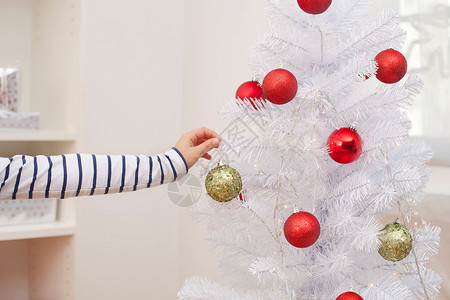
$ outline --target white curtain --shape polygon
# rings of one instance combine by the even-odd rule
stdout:
[[[450,163],[450,101],[449,97],[450,87],[450,67],[449,63],[450,55],[449,42],[450,0],[400,0],[398,10],[401,16],[402,26],[408,33],[407,42],[403,51],[408,60],[409,72],[420,74],[424,81],[424,90],[417,98],[410,111],[413,127],[412,134],[424,138],[432,147],[435,152],[435,163]]]

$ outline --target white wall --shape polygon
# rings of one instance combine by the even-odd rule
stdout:
[[[81,126],[80,152],[118,154],[154,154],[163,152],[173,146],[182,132],[181,123],[183,52],[183,1],[158,1],[138,0],[120,1],[98,0],[94,1],[83,1],[82,13],[83,33],[82,37],[84,92]],[[104,197],[81,198],[77,200],[76,281],[76,300],[175,299],[178,267],[177,254],[179,249],[178,234],[178,209],[167,199],[166,186],[149,190]]]
[[[142,0],[118,1],[83,1],[83,72],[85,91],[81,124],[81,152],[120,154],[160,153],[173,145],[183,132],[202,126],[207,126],[219,132],[226,125],[218,119],[217,112],[225,100],[233,97],[237,87],[243,82],[251,79],[247,64],[251,46],[265,30],[265,20],[263,15],[264,1],[215,1],[205,0],[188,2],[180,0],[167,2]],[[78,200],[77,267],[77,300],[104,299],[176,299],[176,294],[187,276],[200,274],[214,278],[214,257],[204,245],[199,227],[193,223],[189,209],[177,207],[168,200],[165,186],[135,193],[82,199]]]

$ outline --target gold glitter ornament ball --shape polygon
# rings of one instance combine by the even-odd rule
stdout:
[[[222,165],[213,169],[207,174],[205,182],[206,189],[208,194],[215,200],[219,202],[227,202],[238,196],[242,188],[242,181],[239,172],[232,168],[227,165]]]
[[[385,259],[389,261],[396,262],[401,260],[408,256],[412,248],[412,238],[407,228],[400,224],[396,223],[392,223],[385,226],[383,230],[383,235],[381,239],[382,244],[378,251],[381,256]]]

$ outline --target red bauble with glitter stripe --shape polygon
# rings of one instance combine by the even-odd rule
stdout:
[[[329,137],[327,142],[328,152],[330,157],[335,161],[342,164],[347,164],[352,162],[358,159],[362,152],[363,142],[359,134],[354,129],[350,128],[341,128],[334,131]]]
[[[258,104],[264,107],[265,97],[260,84],[256,81],[247,81],[240,85],[236,92],[236,99],[239,99],[243,101],[249,101],[255,109],[258,109],[257,104]]]
[[[320,226],[319,222],[313,214],[303,211],[292,214],[286,221],[284,225],[284,234],[288,242],[293,246],[299,248],[306,248],[312,245],[316,242],[320,235]]]
[[[303,11],[310,14],[320,14],[324,12],[328,9],[332,2],[332,0],[297,0],[298,4]]]
[[[336,300],[364,300],[361,296],[353,292],[346,292],[337,297]]]
[[[379,53],[375,58],[378,65],[378,69],[376,73],[376,76],[381,82],[389,84],[395,83],[401,80],[405,75],[407,71],[407,61],[405,57],[400,52],[393,49],[388,49]]]
[[[292,73],[287,70],[283,69],[275,69],[268,73],[265,77],[263,81],[262,86],[263,92],[268,101],[274,104],[280,105],[285,104],[289,102],[296,96],[298,88],[298,83],[296,77]]]

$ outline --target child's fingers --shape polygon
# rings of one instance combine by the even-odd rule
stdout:
[[[220,140],[221,140],[217,133],[214,131],[210,129],[205,127],[200,127],[202,128],[195,129],[193,132],[197,138],[198,140],[205,139],[203,140],[208,140],[212,138],[218,138],[220,142]]]
[[[198,157],[202,157],[203,155],[207,154],[207,152],[214,148],[218,148],[219,146],[219,140],[216,138],[212,138],[193,148],[197,151]]]
[[[197,141],[194,145],[194,147],[199,145],[206,141],[207,139],[202,138],[202,139],[197,140]]]

